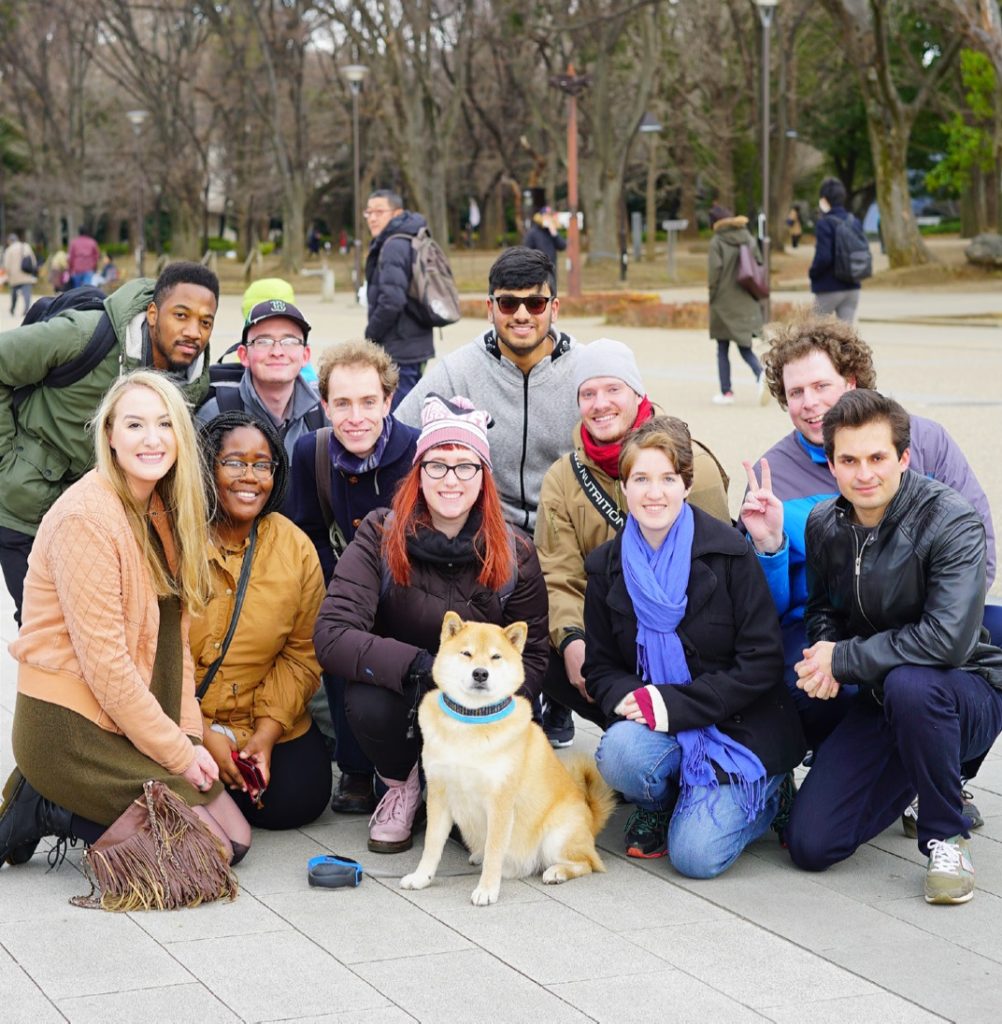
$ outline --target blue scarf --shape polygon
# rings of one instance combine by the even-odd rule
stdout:
[[[379,466],[392,430],[393,418],[390,414],[384,418],[382,430],[374,449],[368,456],[361,458],[346,450],[337,439],[332,430],[329,443],[329,452],[333,466],[337,469],[351,475],[358,475],[369,471]]]
[[[622,560],[625,582],[637,619],[637,674],[644,682],[659,685],[689,685],[691,677],[677,629],[686,611],[694,527],[693,512],[685,503],[679,515],[659,549],[651,549],[633,516],[629,516],[622,534]],[[750,823],[763,811],[766,787],[766,770],[755,754],[713,725],[674,733],[682,752],[679,813],[690,813],[701,800],[716,796],[719,785],[713,765],[720,767],[736,790],[738,803]],[[705,787],[706,793],[697,800],[697,787]]]

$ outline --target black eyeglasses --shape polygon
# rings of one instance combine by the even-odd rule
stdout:
[[[278,464],[273,461],[261,461],[250,463],[235,459],[218,459],[218,464],[230,479],[238,479],[246,474],[247,468],[251,469],[255,477],[259,479],[271,479]]]
[[[503,315],[511,315],[516,313],[523,304],[530,315],[539,316],[546,310],[547,306],[555,296],[549,296],[538,294],[534,294],[526,296],[518,296],[507,294],[490,296]]]
[[[467,482],[473,479],[482,469],[482,465],[478,463],[460,463],[454,466],[438,461],[421,462],[421,466],[431,479],[444,479],[451,470],[459,481]]]

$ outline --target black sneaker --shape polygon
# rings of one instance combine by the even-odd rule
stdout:
[[[570,747],[573,743],[575,729],[571,710],[560,704],[550,701],[545,702],[542,714],[542,727],[551,746],[558,749]]]
[[[778,790],[779,800],[776,814],[771,825],[772,830],[776,832],[781,845],[785,846],[784,831],[789,822],[793,802],[797,792],[795,777],[791,770],[784,778]]]
[[[638,808],[628,820],[625,827],[627,856],[642,859],[652,859],[667,856],[667,833],[671,816],[670,812],[650,811]]]

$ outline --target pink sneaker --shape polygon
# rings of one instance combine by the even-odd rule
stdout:
[[[412,847],[412,830],[415,817],[421,802],[421,793],[417,763],[404,782],[380,777],[388,789],[380,801],[370,819],[368,849],[373,852],[394,853],[406,851]]]

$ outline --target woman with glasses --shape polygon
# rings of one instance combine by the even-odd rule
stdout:
[[[416,715],[421,696],[432,686],[431,671],[445,612],[453,610],[466,620],[504,625],[521,620],[528,623],[523,694],[531,699],[539,692],[548,657],[547,594],[534,548],[505,524],[494,482],[487,435],[489,416],[462,398],[445,399],[432,394],[425,399],[413,467],[397,488],[391,510],[379,509],[367,516],[340,558],[317,621],[314,638],[318,657],[324,670],[347,678],[346,709],[355,737],[373,764],[386,791],[371,818],[368,845],[373,852],[394,853],[411,848],[413,821],[422,801],[418,770],[421,742]]]
[[[323,578],[315,548],[303,532],[277,511],[288,484],[288,463],[284,447],[272,425],[243,411],[221,413],[201,428],[201,442],[209,472],[210,538],[209,558],[213,593],[205,612],[192,622],[191,641],[204,726],[204,741],[239,808],[252,825],[269,829],[294,829],[315,820],[327,806],[332,784],[331,761],[320,732],[306,707],[321,682],[312,642],[313,624],[323,596]]]
[[[22,628],[9,652],[18,663],[18,692],[11,740],[17,765],[6,786],[0,820],[0,863],[24,864],[44,836],[94,843],[144,792],[147,781],[161,782],[188,805],[219,842],[219,856],[236,864],[250,845],[250,828],[218,780],[219,768],[205,747],[188,646],[189,616],[204,609],[210,590],[206,560],[206,504],[196,437],[183,395],[163,374],[143,370],[120,378],[110,387],[93,421],[97,466],[66,491],[43,518],[28,566]],[[186,834],[177,831],[169,872],[171,882],[186,887],[195,858]],[[136,894],[147,889],[148,875],[137,877],[134,862],[117,868]],[[163,906],[163,891],[148,894],[150,905]]]

